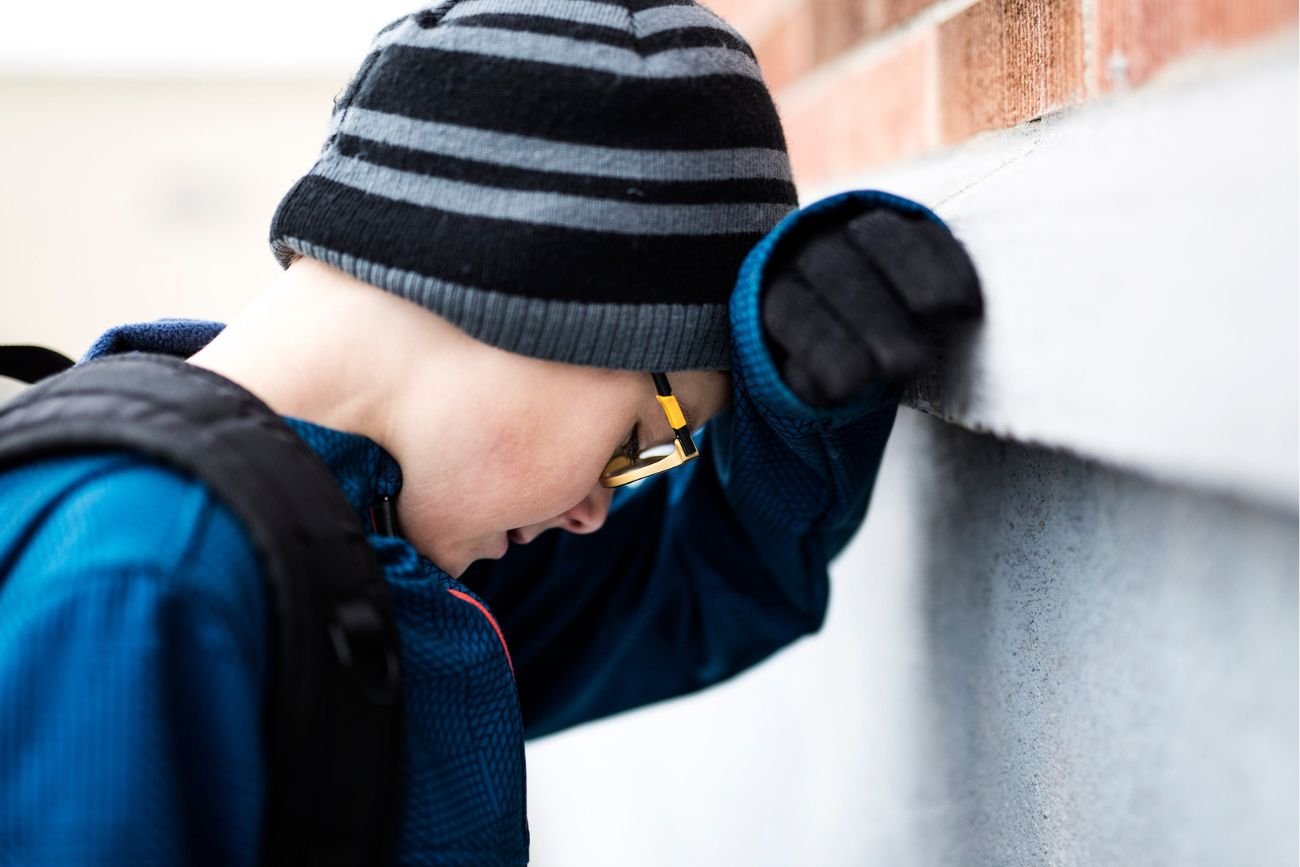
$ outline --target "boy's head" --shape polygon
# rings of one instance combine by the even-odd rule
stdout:
[[[612,458],[629,452],[629,438],[642,447],[671,446],[676,436],[648,373],[553,362],[497,348],[471,337],[442,318],[313,259],[303,257],[265,294],[192,360],[242,384],[279,413],[366,436],[383,446],[400,464],[402,483],[396,505],[401,534],[448,574],[459,575],[475,559],[500,557],[509,542],[527,543],[552,527],[585,534],[603,526],[615,490],[599,483]],[[671,389],[693,429],[721,410],[732,395],[726,372],[694,370],[667,373]],[[711,458],[706,438],[699,443],[705,461]]]
[[[404,457],[403,517],[434,561],[453,573],[509,538],[525,542],[550,526],[587,532],[603,523],[610,493],[597,482],[603,463],[623,446],[632,423],[639,425],[642,445],[672,438],[649,373],[663,370],[697,422],[720,409],[730,393],[723,371],[730,369],[728,302],[740,263],[754,244],[797,204],[779,119],[748,45],[720,18],[695,4],[661,0],[450,0],[405,16],[382,30],[354,78],[336,102],[327,139],[316,165],[287,193],[272,222],[271,241],[282,265],[300,257],[317,260],[427,309],[479,342],[514,355],[517,361],[468,352],[494,384],[476,410],[473,448],[485,444],[496,453],[450,483],[440,467],[437,496],[425,489]],[[406,425],[437,424],[433,415]]]
[[[797,203],[779,120],[748,45],[722,19],[693,3],[638,0],[557,3],[550,0],[451,0],[410,14],[381,30],[355,77],[337,101],[320,159],[283,199],[272,223],[271,244],[283,264],[298,254],[315,258],[432,310],[478,340],[525,355],[575,364],[640,371],[729,368],[727,301],[743,256]]]

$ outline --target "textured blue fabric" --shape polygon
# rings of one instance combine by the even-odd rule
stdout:
[[[445,867],[492,867],[524,864],[527,858],[522,724],[511,665],[493,619],[476,605],[477,600],[467,587],[422,557],[404,540],[372,534],[368,538],[385,573],[401,637],[402,686],[404,697],[404,794],[396,863]],[[368,523],[370,506],[380,496],[397,496],[401,485],[400,468],[384,450],[367,438],[288,419],[295,432],[325,461],[351,504]]]
[[[0,738],[0,864],[255,864],[261,825],[264,771],[259,713],[268,646],[261,571],[241,528],[203,486],[129,454],[51,459],[0,476]],[[402,540],[370,535],[398,611],[405,697],[405,789],[397,864],[514,866],[527,861],[522,731],[511,669],[494,625],[471,601],[471,593]],[[372,440],[289,419],[290,425],[329,466],[350,502],[364,515],[378,494],[396,494],[401,479],[396,464]]]
[[[397,863],[457,867],[523,864],[527,859],[523,739],[706,686],[732,675],[821,624],[827,597],[827,565],[860,524],[896,409],[897,394],[873,387],[848,406],[820,411],[800,403],[779,379],[763,341],[758,307],[762,267],[774,241],[771,235],[747,258],[731,303],[734,401],[701,435],[702,460],[617,492],[605,529],[585,537],[554,531],[455,581],[401,540],[370,535],[389,584],[401,631],[405,719],[404,794]],[[106,454],[48,460],[0,476],[0,864],[255,864],[264,777],[258,717],[268,651],[261,571],[239,526],[200,484],[130,455]],[[289,419],[296,433],[324,460],[363,519],[376,496],[400,490],[401,472],[386,452],[365,438]],[[91,354],[141,349],[190,355],[221,329],[213,323],[170,320],[158,327],[130,326],[105,334]],[[854,193],[886,206],[919,209],[915,204],[876,193]]]
[[[101,455],[44,461],[0,475],[0,800],[0,865],[123,864],[249,864],[255,861],[263,802],[263,771],[259,703],[265,665],[265,602],[256,581],[257,566],[243,532],[202,486],[128,456]]]
[[[701,459],[634,487],[617,489],[606,524],[598,533],[583,536],[551,531],[499,561],[477,563],[464,578],[486,598],[499,619],[513,654],[527,735],[538,736],[661,699],[688,693],[732,676],[822,625],[828,594],[827,566],[861,524],[896,411],[898,393],[875,385],[847,405],[821,410],[801,402],[780,378],[764,340],[759,309],[763,268],[777,239],[797,221],[852,195],[874,205],[934,215],[914,202],[876,191],[855,191],[822,200],[784,219],[745,259],[730,303],[733,391],[730,407],[707,424],[700,440]]]
[[[194,347],[200,347],[215,338],[224,328],[224,324],[207,321],[183,319],[164,319],[145,323],[131,323],[112,328],[99,337],[83,357],[83,361],[106,355],[134,351],[181,355],[192,354],[189,350]]]
[[[51,459],[0,475],[0,733],[0,865],[107,864],[256,864],[258,859],[265,771],[259,718],[268,645],[262,573],[241,528],[202,485],[131,454]],[[446,867],[513,867],[527,862],[522,723],[510,663],[494,622],[469,590],[401,540],[370,534],[397,611],[405,701],[403,806],[395,864]],[[402,473],[392,458],[370,439],[287,418],[289,426],[324,461],[364,523],[377,496],[398,494]],[[86,358],[134,350],[191,355],[221,329],[213,323],[170,319],[155,330],[142,324],[107,331]]]

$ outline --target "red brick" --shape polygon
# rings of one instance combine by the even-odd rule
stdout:
[[[1092,87],[1102,92],[1142,83],[1165,65],[1181,56],[1205,47],[1232,45],[1293,26],[1298,18],[1295,0],[1097,0],[1097,36]]]
[[[1010,126],[1080,100],[1083,95],[1083,39],[1080,0],[983,0],[938,26],[938,82],[941,137],[945,143],[956,142],[980,131]]]
[[[926,8],[935,4],[939,0],[806,0],[800,13],[811,19],[815,59],[817,63],[825,62],[907,20]]]
[[[879,33],[906,21],[933,4],[939,0],[862,0],[867,31],[872,34]]]
[[[815,59],[819,64],[842,53],[862,39],[867,33],[864,5],[859,0],[809,0],[805,14],[811,18]]]
[[[754,9],[736,10],[734,24],[744,34],[746,25],[751,28],[754,47],[769,83],[774,89],[795,80],[804,74],[914,16],[939,0],[796,0],[786,3],[783,10],[771,3],[759,3]],[[716,4],[718,12],[725,6],[738,4]]]
[[[770,17],[772,10],[785,5],[785,0],[703,0],[702,5],[717,14],[748,38],[753,31],[755,24]]]
[[[767,35],[754,43],[753,48],[769,88],[774,92],[796,80],[814,67],[815,59],[811,16],[796,7],[784,20],[769,28]]]
[[[797,183],[806,187],[919,153],[927,147],[927,99],[932,33],[926,32],[900,43],[895,50],[864,67],[847,70],[842,76],[818,83],[816,93],[801,92],[778,102],[784,124]]]
[[[803,5],[808,0],[701,0],[703,5],[724,19],[752,44],[762,40],[768,36],[777,22],[785,20],[792,13],[792,8]]]

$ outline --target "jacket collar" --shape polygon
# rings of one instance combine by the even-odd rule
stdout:
[[[297,418],[284,417],[284,421],[325,464],[338,483],[349,502],[360,514],[365,526],[371,527],[371,507],[382,497],[395,497],[402,485],[399,465],[382,447],[364,435],[340,431]],[[98,338],[82,359],[86,361],[101,357],[132,352],[150,352],[186,358],[195,354],[223,330],[224,324],[203,320],[163,319],[152,322],[128,324],[111,328]]]

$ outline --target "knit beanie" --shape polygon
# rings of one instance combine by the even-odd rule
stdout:
[[[337,101],[319,160],[283,199],[273,219],[270,242],[283,267],[298,255],[317,259],[431,310],[483,342],[520,354],[577,364],[636,370],[728,369],[728,301],[742,258],[797,202],[779,119],[749,45],[717,15],[684,0],[445,0],[397,20],[379,33],[361,67]]]

